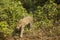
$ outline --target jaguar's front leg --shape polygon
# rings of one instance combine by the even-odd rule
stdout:
[[[21,28],[20,38],[21,37],[23,37],[24,27],[23,25]]]

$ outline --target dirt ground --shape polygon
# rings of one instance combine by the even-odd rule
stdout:
[[[22,38],[17,37],[19,36],[12,37],[8,37],[2,40],[59,40],[60,40],[60,36],[58,36],[48,37],[41,29],[38,29],[34,30],[30,32],[28,31],[24,32],[24,34]],[[1,40],[3,39],[0,38],[0,39]]]

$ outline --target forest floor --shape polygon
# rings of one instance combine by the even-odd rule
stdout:
[[[60,40],[60,36],[58,36],[48,37],[41,29],[37,29],[35,30],[34,30],[31,32],[28,31],[24,32],[24,34],[22,38],[20,38],[17,36],[15,36],[15,39],[13,39],[13,37],[5,39],[7,40]]]

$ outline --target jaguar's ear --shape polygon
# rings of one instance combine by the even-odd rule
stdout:
[[[19,25],[18,27],[17,25],[16,29],[20,29]]]

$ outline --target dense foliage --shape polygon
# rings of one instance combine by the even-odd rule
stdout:
[[[14,30],[16,26],[16,22],[17,23],[19,19],[23,18],[25,16],[29,15],[33,15],[34,19],[34,27],[37,28],[42,28],[43,29],[44,28],[48,35],[60,35],[60,2],[59,4],[60,0],[0,0],[0,32],[3,32],[5,36],[6,35],[12,34],[12,33]],[[47,33],[47,31],[48,31],[48,32]]]

